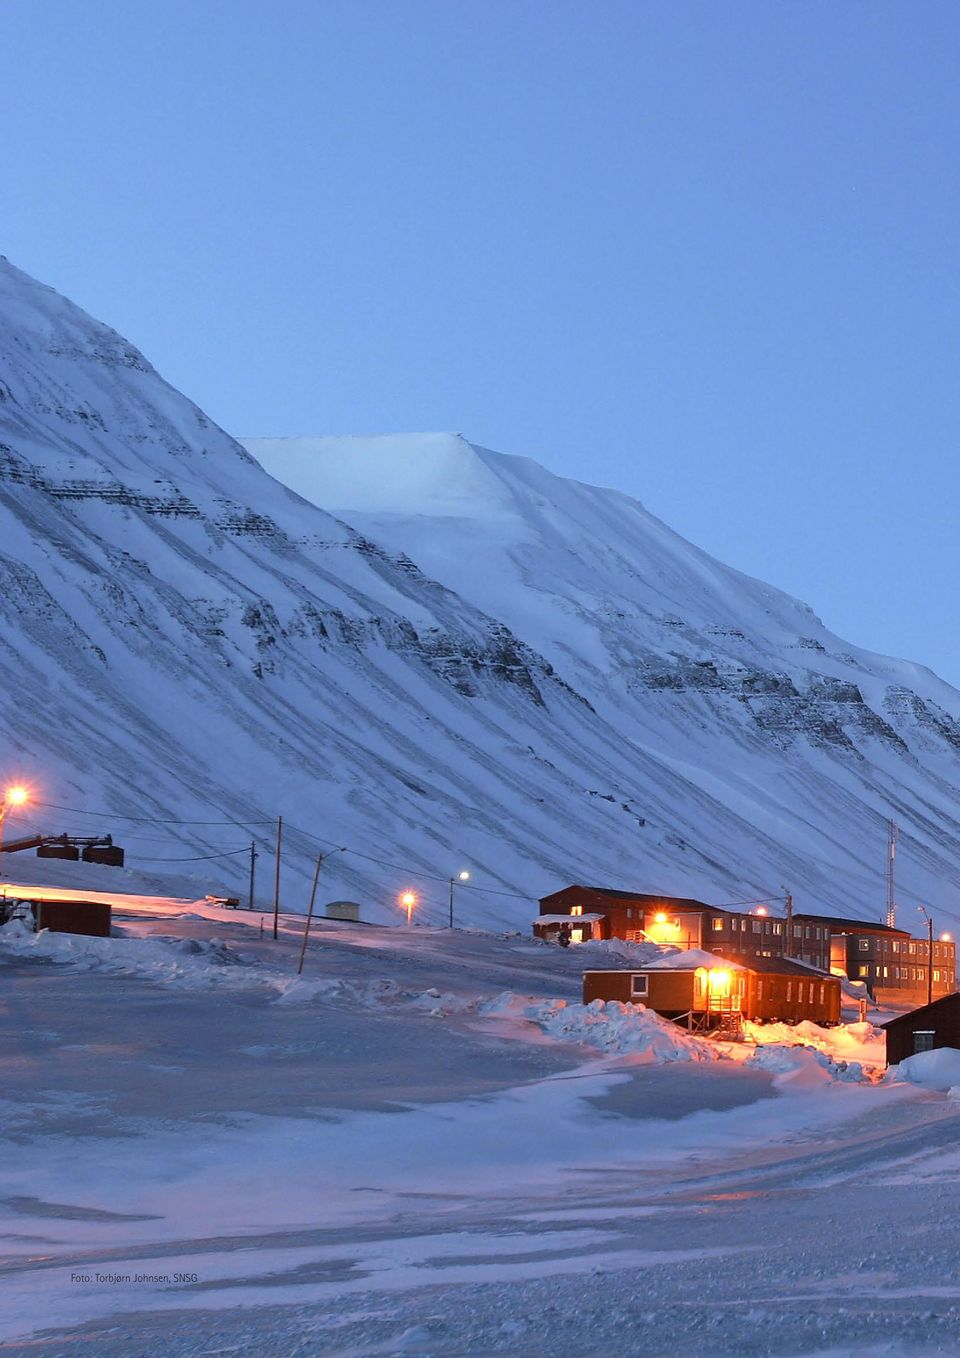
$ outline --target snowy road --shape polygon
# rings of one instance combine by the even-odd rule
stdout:
[[[397,1354],[586,1358],[608,1351],[640,1356],[960,1352],[960,1282],[955,1271],[960,1200],[960,1103],[908,1086],[847,1082],[798,1049],[764,1049],[761,1062],[684,1059],[651,1065],[641,1053],[599,1051],[551,1038],[550,1028],[480,999],[502,993],[576,996],[576,959],[517,940],[429,931],[324,929],[301,983],[294,982],[296,936],[262,943],[248,921],[203,911],[120,920],[128,935],[56,955],[0,943],[4,1155],[0,1175],[2,1353],[192,1358],[212,1353],[343,1358]]]

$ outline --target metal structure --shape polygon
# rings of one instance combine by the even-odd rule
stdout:
[[[887,893],[886,924],[888,928],[896,928],[895,870],[896,847],[900,832],[899,827],[891,818],[888,822],[887,871]]]
[[[14,840],[4,840],[0,845],[0,852],[7,853],[35,850],[38,857],[71,861],[80,861],[109,866],[124,866],[124,849],[114,844],[111,835],[83,837],[64,834],[58,835],[35,834]]]

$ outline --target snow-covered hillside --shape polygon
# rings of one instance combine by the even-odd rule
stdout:
[[[317,842],[352,850],[326,862],[320,898],[355,896],[372,918],[395,918],[397,889],[417,885],[424,919],[445,917],[447,875],[469,867],[473,880],[457,892],[463,922],[527,925],[534,897],[574,879],[725,900],[793,889],[802,907],[878,912],[886,816],[900,820],[902,891],[948,908],[959,874],[960,696],[922,669],[867,656],[837,641],[801,606],[708,560],[623,496],[558,479],[528,461],[489,454],[453,437],[257,444],[257,453],[294,486],[289,490],[161,378],[129,343],[50,290],[0,261],[0,712],[6,744],[0,773],[28,778],[41,804],[17,826],[115,833],[136,870],[242,891],[250,836],[267,848],[276,815],[285,817],[284,906],[303,906]],[[260,862],[261,899],[273,896],[267,864]]]
[[[575,790],[585,808],[599,802],[635,866],[628,876],[611,865],[603,880],[724,896],[763,893],[788,883],[808,905],[880,913],[887,817],[904,827],[899,863],[902,899],[926,899],[947,912],[958,880],[957,786],[960,781],[960,695],[924,667],[871,654],[832,635],[806,605],[711,559],[623,494],[557,477],[532,461],[475,447],[458,435],[428,434],[371,438],[244,439],[244,444],[270,471],[392,552],[404,552],[464,601],[496,617],[548,662],[633,752],[634,768],[629,781],[583,783]]]

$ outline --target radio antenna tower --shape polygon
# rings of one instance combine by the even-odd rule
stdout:
[[[886,926],[893,929],[896,924],[895,868],[896,847],[900,832],[898,825],[891,818],[888,822],[887,875],[887,895]]]

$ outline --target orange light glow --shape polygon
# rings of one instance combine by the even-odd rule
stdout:
[[[952,941],[952,936],[949,932],[945,932],[940,935],[940,941],[948,942]]]
[[[668,922],[668,917],[666,913],[662,912],[658,912],[655,916],[655,922],[659,924],[664,924]]]
[[[725,995],[730,993],[731,974],[728,970],[716,968],[711,968],[708,972],[708,982],[710,990],[715,994]]]
[[[412,918],[412,912],[417,903],[417,896],[415,892],[411,891],[405,891],[400,895],[399,900],[400,906],[406,910],[407,918],[407,922],[410,923]]]
[[[759,916],[765,916],[769,913],[765,906],[761,906],[756,909],[755,913]]]
[[[22,805],[28,801],[29,797],[29,793],[27,789],[19,784],[6,789],[5,798],[8,805],[13,806],[17,806]]]

